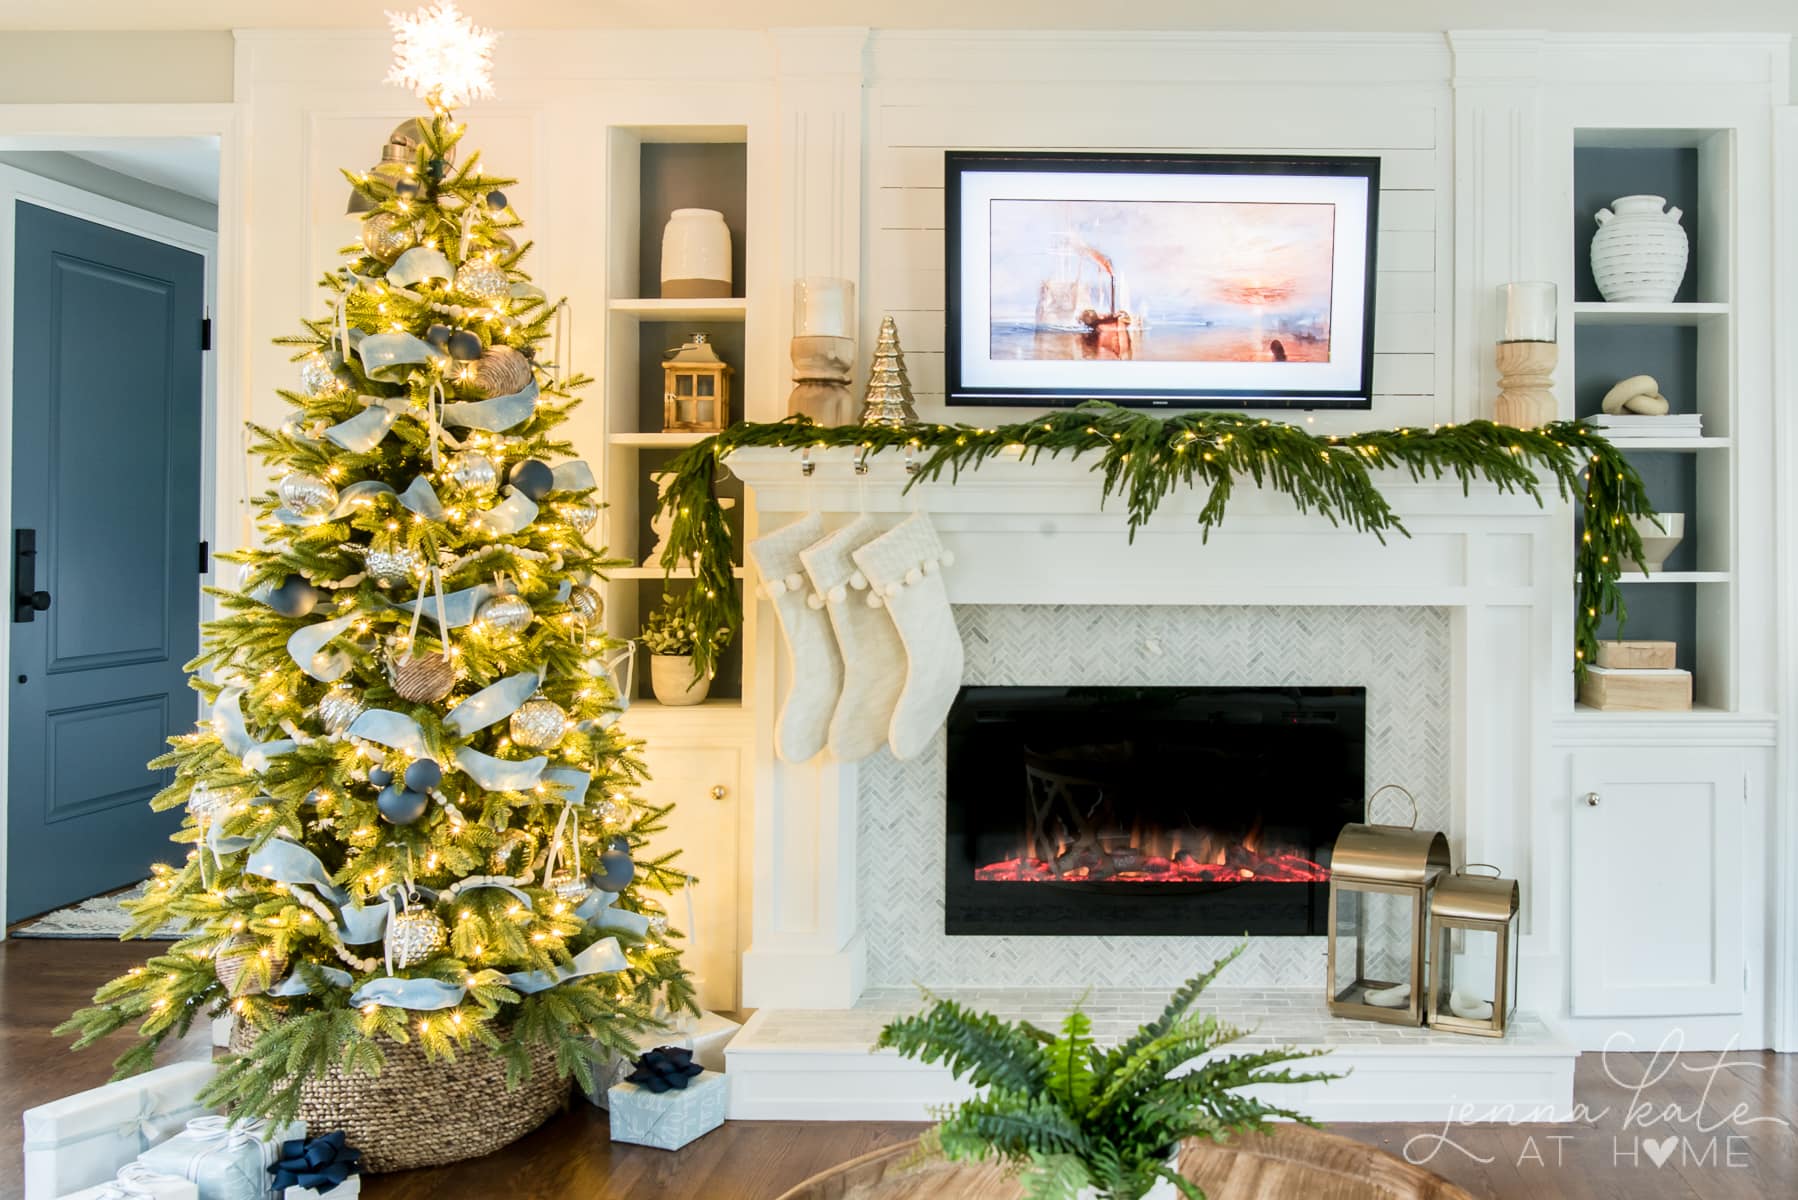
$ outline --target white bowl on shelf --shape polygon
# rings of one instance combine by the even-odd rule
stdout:
[[[1642,541],[1642,556],[1639,563],[1626,560],[1623,565],[1625,579],[1631,574],[1643,573],[1654,574],[1663,571],[1666,560],[1683,539],[1685,528],[1685,513],[1659,513],[1656,517],[1632,517],[1631,522]]]

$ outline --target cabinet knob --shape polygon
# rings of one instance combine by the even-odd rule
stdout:
[[[721,784],[714,786],[711,790],[711,797],[715,800],[724,800],[728,794],[727,788]]]
[[[1592,791],[1585,794],[1583,798],[1588,807],[1597,807],[1600,802],[1600,795],[1596,791]]]

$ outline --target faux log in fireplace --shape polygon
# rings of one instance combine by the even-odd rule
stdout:
[[[963,688],[948,720],[946,931],[950,934],[1325,934],[1330,850],[1343,824],[1364,819],[1365,690],[1358,687],[967,687]]]

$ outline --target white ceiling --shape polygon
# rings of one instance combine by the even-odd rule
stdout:
[[[739,28],[816,25],[864,25],[879,28],[1385,30],[1524,28],[1634,32],[1661,30],[1721,30],[1773,32],[1798,30],[1798,1],[1782,0],[1509,0],[1499,5],[1486,0],[1271,0],[1134,0],[1122,5],[1085,0],[688,0],[673,6],[643,0],[462,0],[461,7],[477,21],[498,28],[630,27]],[[383,9],[411,7],[406,0],[205,0],[0,0],[0,29],[167,30],[311,27],[382,28]]]
[[[216,139],[200,137],[133,138],[131,139],[96,139],[91,143],[61,147],[69,154],[111,171],[214,204],[218,203],[219,151]]]

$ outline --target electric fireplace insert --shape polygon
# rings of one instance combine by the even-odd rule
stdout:
[[[953,934],[1321,935],[1327,931],[1329,851],[1344,824],[1364,819],[1365,689],[1358,687],[966,687],[962,689],[948,719],[946,933]]]

